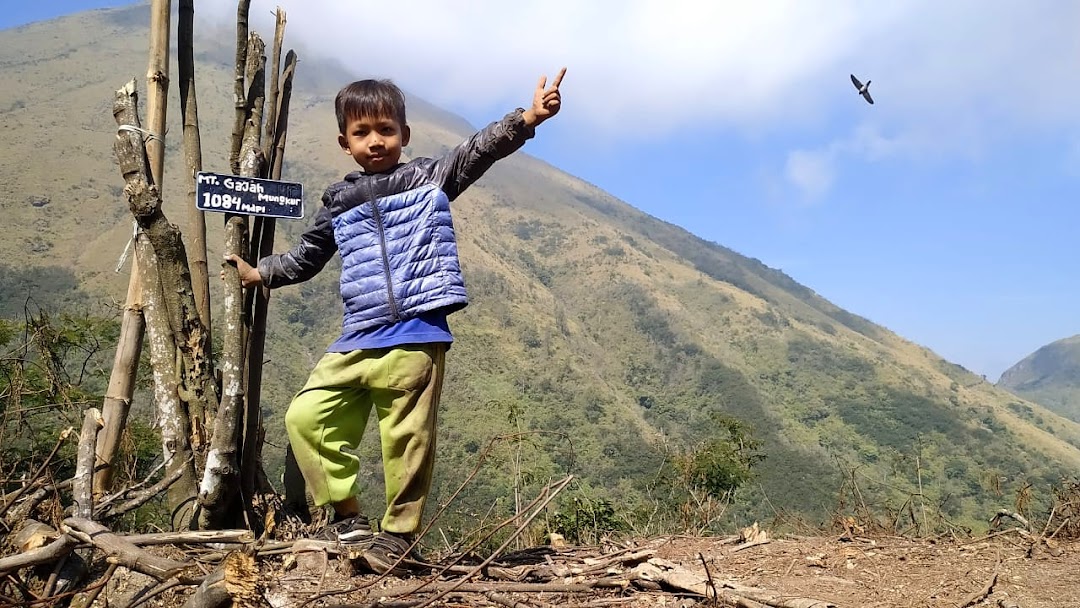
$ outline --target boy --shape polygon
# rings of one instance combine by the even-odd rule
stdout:
[[[373,534],[367,519],[360,511],[355,485],[359,460],[349,451],[357,447],[373,407],[378,415],[387,505],[380,529],[363,556],[378,573],[389,571],[412,547],[432,481],[437,413],[443,378],[445,353],[453,339],[445,318],[468,304],[448,205],[498,160],[514,152],[534,135],[534,128],[557,113],[562,103],[559,88],[566,69],[561,69],[549,88],[541,76],[529,109],[519,109],[473,135],[440,159],[418,158],[402,165],[399,158],[410,137],[403,93],[389,81],[362,80],[342,88],[335,101],[340,147],[362,167],[327,189],[312,226],[290,252],[263,257],[254,268],[235,255],[225,257],[236,264],[243,285],[275,288],[308,280],[320,271],[337,250],[343,258],[340,285],[344,306],[343,335],[331,345],[289,407],[284,420],[294,454],[316,505],[332,504],[335,520],[318,534],[327,541],[355,542]]]

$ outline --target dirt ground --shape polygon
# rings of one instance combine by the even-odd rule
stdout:
[[[297,543],[254,557],[248,552],[234,552],[225,557],[223,571],[236,607],[309,608],[417,608],[421,606],[519,608],[584,607],[679,608],[722,606],[748,608],[1080,608],[1080,540],[1032,543],[1032,535],[1011,531],[973,539],[919,540],[887,536],[846,538],[819,536],[769,538],[760,544],[740,543],[732,538],[666,537],[587,547],[536,547],[506,554],[482,571],[466,560],[432,581],[423,576],[378,576],[366,572],[360,552]],[[224,606],[228,603],[188,603],[201,577],[170,585],[130,572],[110,578],[94,607],[137,606],[163,608],[181,606]],[[203,559],[203,570],[208,573],[218,567]],[[425,550],[429,559],[443,558],[434,550]]]
[[[785,608],[894,608],[949,607],[1049,608],[1080,607],[1080,543],[1072,542],[1032,545],[1019,536],[1004,534],[976,539],[937,541],[914,540],[892,537],[841,539],[825,537],[773,538],[766,543],[739,549],[730,539],[678,537],[661,538],[604,548],[572,548],[558,552],[577,551],[578,564],[606,563],[605,554],[647,555],[673,572],[691,575],[700,583],[711,576],[713,587],[724,589],[729,582],[736,595],[746,598],[745,590],[752,589],[765,599],[745,606],[781,606]],[[427,596],[400,594],[401,590],[425,579],[388,577],[378,581],[374,575],[354,574],[346,559],[310,554],[259,566],[265,585],[262,595],[274,606],[307,605],[325,607],[418,605]],[[481,576],[470,578],[471,592],[449,594],[432,605],[440,606],[501,606],[521,608],[556,606],[737,606],[731,598],[718,603],[664,584],[650,590],[638,584],[563,594],[556,585],[588,582],[589,576],[568,576],[550,583],[552,591],[524,590]],[[630,564],[606,566],[606,574],[632,579]]]
[[[878,608],[959,607],[982,593],[997,574],[986,600],[965,604],[973,606],[1010,606],[1009,602],[1021,608],[1051,608],[1080,607],[1080,543],[1055,544],[1052,551],[1041,545],[1028,555],[1028,544],[1004,535],[995,538],[941,542],[915,541],[898,538],[859,539],[847,542],[829,538],[797,538],[777,540],[733,553],[731,546],[720,546],[706,539],[673,539],[658,546],[658,555],[692,567],[699,551],[706,559],[714,577],[732,579],[744,585],[773,590],[778,593],[828,601],[839,607]]]

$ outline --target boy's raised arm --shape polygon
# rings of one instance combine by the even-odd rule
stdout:
[[[445,156],[434,162],[434,179],[450,200],[454,199],[487,171],[496,161],[513,153],[534,135],[534,128],[556,114],[561,106],[561,96],[559,88],[567,68],[562,68],[553,80],[551,86],[547,86],[547,76],[541,76],[533,94],[532,102],[529,108],[512,112],[500,120],[490,124],[453,149]]]

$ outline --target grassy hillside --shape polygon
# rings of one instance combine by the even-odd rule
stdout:
[[[819,520],[851,502],[853,483],[868,507],[882,513],[898,512],[914,498],[949,520],[978,526],[1028,482],[1042,488],[1080,467],[1080,425],[1006,392],[925,349],[825,300],[778,270],[636,210],[589,184],[522,153],[500,163],[455,203],[455,219],[472,305],[450,319],[455,334],[440,425],[439,497],[461,484],[492,437],[525,431],[538,433],[498,446],[456,511],[467,517],[482,517],[492,505],[512,505],[515,478],[525,493],[570,470],[581,478],[572,496],[592,504],[611,501],[619,514],[642,522],[662,502],[680,499],[668,475],[672,456],[726,436],[721,421],[732,417],[751,429],[765,458],[723,525],[784,513]],[[110,148],[115,128],[110,110],[113,90],[145,70],[147,7],[92,12],[0,32],[0,205],[9,237],[0,241],[0,254],[20,276],[55,276],[91,298],[120,301],[128,275],[113,270],[132,229]],[[315,281],[274,292],[264,392],[270,463],[281,462],[283,409],[325,347],[337,334],[340,317],[335,260]],[[304,182],[309,217],[324,187],[352,168],[337,146],[331,99],[341,85],[366,74],[298,52],[301,60],[292,109],[285,179]],[[205,167],[227,173],[225,157],[231,124],[231,32],[200,32],[197,78]],[[410,98],[411,155],[437,155],[472,132],[469,124],[419,99]],[[185,223],[177,99],[173,93],[165,184],[166,214],[182,228]],[[280,250],[294,241],[306,222],[280,222]],[[220,217],[210,214],[211,261],[221,246]],[[0,301],[17,301],[28,288],[3,281]],[[361,447],[366,458],[375,458],[374,440]],[[376,490],[365,496],[372,508],[381,501]],[[369,481],[377,479],[379,467],[365,467]]]
[[[998,386],[1041,405],[1074,421],[1080,421],[1080,335],[1060,340],[1044,346],[1005,371],[998,382]]]

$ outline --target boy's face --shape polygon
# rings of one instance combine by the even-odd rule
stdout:
[[[410,132],[408,125],[402,125],[394,118],[388,116],[378,117],[366,116],[351,118],[347,121],[345,132],[339,135],[339,143],[345,153],[349,155],[368,173],[376,173],[389,170],[398,164],[402,151],[402,147],[409,144]]]

